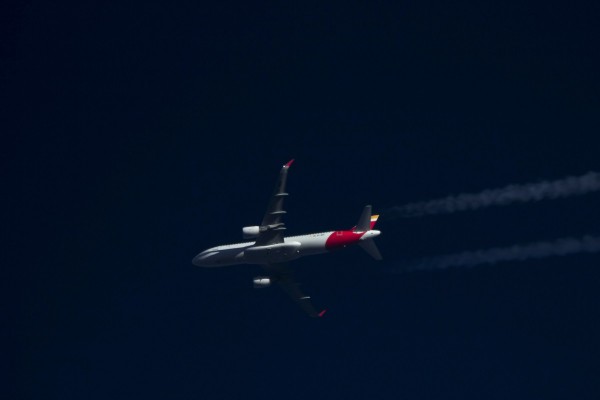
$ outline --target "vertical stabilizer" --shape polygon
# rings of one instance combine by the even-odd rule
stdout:
[[[372,211],[372,206],[370,205],[365,206],[357,224],[353,229],[354,232],[364,232],[363,235],[358,243],[360,247],[364,249],[367,253],[377,260],[381,260],[382,257],[377,247],[372,238],[378,236],[381,232],[373,230],[379,216],[377,215],[371,215]]]
[[[363,211],[356,226],[355,226],[353,230],[359,232],[365,232],[370,230],[371,228],[371,217],[372,207],[371,205],[367,205],[363,210]]]

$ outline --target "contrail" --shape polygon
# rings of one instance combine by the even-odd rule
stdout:
[[[543,258],[555,256],[563,256],[584,253],[594,253],[600,251],[600,236],[591,236],[587,235],[580,238],[563,238],[552,241],[538,242],[522,245],[516,245],[508,247],[495,248],[457,253],[424,258],[411,261],[405,266],[391,270],[392,273],[401,273],[413,271],[439,269],[443,269],[451,267],[472,267],[485,264],[492,264],[505,261],[523,261]]]
[[[502,188],[485,190],[479,193],[470,194],[466,193],[428,201],[412,203],[391,208],[384,212],[388,219],[405,218],[439,214],[445,214],[478,209],[494,206],[506,205],[519,202],[527,202],[581,195],[600,190],[600,174],[596,172],[589,172],[580,176],[563,178],[559,180],[517,185],[513,184]]]

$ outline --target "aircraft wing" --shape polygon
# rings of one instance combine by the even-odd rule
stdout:
[[[326,310],[324,310],[317,312],[312,303],[309,296],[305,295],[299,288],[299,283],[295,281],[291,270],[286,263],[276,263],[263,266],[269,273],[273,280],[278,283],[283,290],[311,317],[315,318],[317,317],[321,317],[325,314]]]
[[[287,213],[283,209],[283,204],[284,198],[289,194],[285,190],[287,175],[288,170],[294,160],[292,159],[282,167],[276,183],[274,191],[271,197],[265,214],[263,218],[255,245],[258,246],[263,246],[272,244],[283,243],[284,239],[285,224],[281,222],[282,216]]]

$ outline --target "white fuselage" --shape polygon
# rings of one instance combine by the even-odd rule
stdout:
[[[365,232],[343,231],[332,231],[285,237],[283,243],[273,244],[265,246],[256,246],[254,241],[223,245],[207,249],[196,256],[192,261],[194,265],[206,267],[220,267],[238,264],[269,264],[289,261],[306,256],[319,254],[367,239],[372,239],[381,233],[376,230],[370,230]]]

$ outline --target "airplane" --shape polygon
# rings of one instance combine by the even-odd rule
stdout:
[[[287,213],[283,208],[283,201],[288,194],[285,190],[288,170],[294,161],[293,158],[281,168],[274,191],[271,197],[265,214],[260,225],[242,227],[243,239],[252,239],[252,241],[222,245],[210,248],[193,257],[192,263],[197,266],[208,267],[221,267],[239,264],[259,264],[264,268],[266,275],[253,278],[253,287],[257,289],[269,287],[272,283],[276,283],[311,317],[322,317],[327,309],[317,312],[309,297],[303,293],[294,278],[288,262],[305,256],[326,253],[333,250],[344,248],[349,245],[357,244],[376,260],[383,259],[373,240],[381,232],[373,229],[379,216],[371,214],[372,209],[370,205],[365,206],[356,225],[348,230],[340,230],[285,237],[284,233],[286,228],[281,218]]]

